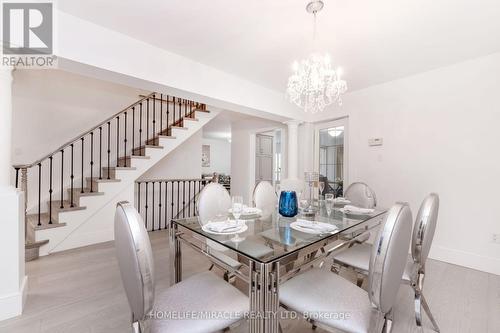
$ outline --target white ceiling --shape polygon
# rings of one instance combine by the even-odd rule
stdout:
[[[59,2],[58,9],[198,61],[218,68],[279,91],[284,91],[293,60],[302,58],[311,51],[312,19],[305,11],[306,0],[258,0],[246,1],[224,0],[139,0],[65,0]],[[351,90],[358,89],[484,55],[500,51],[500,6],[497,0],[325,0],[325,8],[318,16],[318,49],[331,52],[334,64],[342,67]]]

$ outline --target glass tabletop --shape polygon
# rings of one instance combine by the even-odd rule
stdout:
[[[302,249],[308,246],[337,234],[352,230],[364,223],[382,216],[386,210],[376,209],[371,213],[362,215],[345,214],[341,209],[334,208],[329,216],[323,204],[313,216],[304,216],[300,214],[292,218],[287,218],[279,215],[277,211],[250,218],[240,217],[239,221],[247,226],[246,230],[237,234],[216,234],[204,231],[202,226],[213,221],[207,221],[203,223],[199,217],[194,217],[174,220],[173,222],[195,233],[203,236],[210,240],[233,250],[258,262],[267,263],[277,260],[284,256]],[[231,217],[229,212],[227,216],[219,216],[216,221],[224,221]],[[221,250],[217,244],[207,244],[216,250]],[[309,228],[317,228],[321,226],[321,233]]]

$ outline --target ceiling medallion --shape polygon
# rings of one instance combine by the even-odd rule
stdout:
[[[331,63],[331,58],[328,53],[322,54],[314,51],[307,59],[299,61],[295,61],[293,65],[293,74],[289,77],[287,89],[287,95],[290,101],[303,108],[305,112],[315,113],[319,111],[323,111],[325,107],[335,102],[341,105],[342,103],[341,95],[345,93],[347,89],[347,85],[345,81],[341,79],[341,69],[334,70]],[[314,40],[316,33],[316,15],[324,6],[324,2],[317,0],[309,3],[306,8],[307,12],[314,14]]]

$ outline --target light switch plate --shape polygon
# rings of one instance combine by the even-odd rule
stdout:
[[[383,138],[372,138],[368,140],[369,146],[382,146],[383,144]]]

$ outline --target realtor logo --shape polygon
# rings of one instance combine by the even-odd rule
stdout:
[[[53,2],[22,3],[18,2],[4,2],[2,5],[2,58],[1,65],[23,69],[52,68],[57,66],[57,59],[53,54],[53,38],[54,34],[53,13]]]
[[[25,55],[30,54],[52,54],[53,50],[53,3],[3,3],[3,54],[21,54]]]

